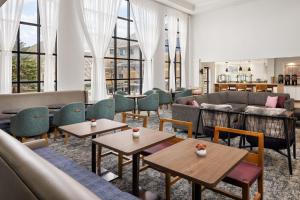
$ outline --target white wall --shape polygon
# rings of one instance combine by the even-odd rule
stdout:
[[[193,16],[193,62],[196,63],[200,58],[203,62],[212,61],[242,60],[245,59],[270,58],[300,56],[300,19],[299,15],[300,5],[300,0],[252,0],[236,5],[220,8],[216,10],[197,14]]]
[[[75,11],[75,3],[79,2],[72,0],[63,0],[61,2],[59,22],[58,33],[58,50],[58,75],[57,79],[58,86],[58,90],[84,90],[84,51],[82,37],[82,30],[79,23],[78,17]]]

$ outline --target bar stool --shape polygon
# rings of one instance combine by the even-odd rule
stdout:
[[[236,87],[236,91],[247,91],[247,85],[245,84],[237,84]]]
[[[219,87],[219,92],[224,91],[228,91],[229,89],[229,85],[227,84],[220,84]]]
[[[268,87],[267,84],[258,84],[260,85],[256,85],[256,92],[267,92]]]

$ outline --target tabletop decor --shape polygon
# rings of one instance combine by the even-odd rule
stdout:
[[[132,128],[133,132],[132,134],[133,138],[139,138],[140,137],[140,133],[138,128],[134,128],[133,129]]]
[[[97,122],[96,119],[91,119],[90,123],[91,121],[91,127],[96,127],[97,126]]]
[[[197,155],[203,157],[201,156],[206,156],[207,153],[206,148],[207,146],[204,144],[200,144],[200,143],[196,145],[196,149],[198,149],[196,151]]]

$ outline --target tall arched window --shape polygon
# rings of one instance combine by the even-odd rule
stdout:
[[[105,59],[105,66],[107,90],[108,94],[112,94],[117,90],[121,90],[129,93],[133,92],[142,93],[142,87],[143,59],[141,51],[139,47],[136,35],[135,27],[131,15],[130,6],[128,0],[122,1],[118,16],[117,22]],[[88,92],[91,86],[91,74],[92,58],[91,54],[88,49],[85,54],[85,87]]]
[[[38,0],[24,0],[24,4],[22,12],[21,19],[16,41],[13,51],[12,70],[13,70],[12,77],[13,91],[11,91],[15,93],[20,92],[38,92],[43,91],[43,85],[44,77],[43,79],[44,67],[44,59],[45,55],[43,45],[43,37],[40,30],[40,20],[38,8]],[[56,52],[54,55],[56,56]]]

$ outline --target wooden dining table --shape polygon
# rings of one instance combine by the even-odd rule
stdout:
[[[213,188],[240,162],[241,162],[248,152],[247,150],[231,147],[202,140],[194,139],[187,139],[185,140],[144,158],[145,163],[146,163],[152,167],[166,173],[186,179],[192,182],[193,192],[193,199],[201,199],[202,186],[209,188]],[[195,146],[200,143],[207,145],[207,155],[202,157],[197,155]]]
[[[129,126],[125,123],[121,123],[116,121],[105,119],[100,119],[96,121],[97,125],[94,127],[91,126],[91,122],[89,121],[68,125],[58,127],[59,130],[71,135],[72,135],[78,138],[84,138],[91,137],[92,139],[96,138],[97,135],[102,134],[121,129],[126,128]],[[92,144],[91,155],[92,153],[91,164],[92,172],[96,173],[96,146],[94,142]],[[106,174],[109,180],[114,179],[118,176],[116,175],[111,173],[107,175],[106,173],[110,173],[107,170],[103,169],[102,172]]]
[[[132,133],[132,129],[103,136],[93,139],[93,143],[99,146],[100,153],[103,146],[104,147],[110,149],[123,155],[129,156],[132,155],[132,192],[134,196],[139,196],[139,177],[140,153],[144,150],[156,145],[160,143],[171,139],[176,136],[173,134],[167,133],[155,130],[146,128],[139,128],[140,136],[139,138],[133,138]]]

